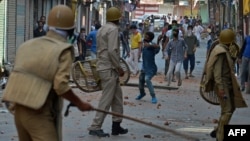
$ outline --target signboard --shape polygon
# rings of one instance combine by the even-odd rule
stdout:
[[[160,5],[158,4],[163,4],[163,0],[140,0],[140,4],[155,4]]]
[[[176,0],[163,0],[165,4],[166,3],[174,2]]]
[[[179,0],[179,6],[189,6],[189,1],[187,0]]]

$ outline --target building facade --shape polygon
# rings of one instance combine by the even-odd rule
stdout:
[[[206,0],[140,0],[140,6],[136,8],[136,9],[132,17],[133,18],[137,18],[145,14],[166,14],[164,15],[172,14],[170,15],[175,16],[179,17],[182,16],[194,17],[196,18],[197,16],[201,17],[203,23],[207,23],[209,22],[208,9],[208,1]]]

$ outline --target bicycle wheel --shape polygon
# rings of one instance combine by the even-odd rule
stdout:
[[[75,62],[72,67],[72,76],[73,80],[79,89],[85,92],[94,92],[100,90],[100,88],[98,84],[96,82],[92,74],[91,67],[90,69],[89,62],[85,61],[82,62],[78,61],[79,62]],[[82,70],[83,69],[85,70]]]
[[[207,102],[214,105],[220,105],[218,97],[216,93],[214,92],[216,91],[206,92],[205,93],[204,86],[200,85],[200,94],[203,99]],[[205,80],[205,75],[203,75],[201,81],[201,85]]]
[[[126,85],[128,82],[130,78],[130,70],[128,65],[124,59],[120,58],[120,67],[122,68],[124,72],[124,76],[120,77],[122,76],[119,77],[121,85]]]

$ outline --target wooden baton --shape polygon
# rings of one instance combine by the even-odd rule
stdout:
[[[145,125],[147,125],[158,129],[172,133],[183,138],[195,141],[199,141],[199,139],[195,137],[185,134],[178,132],[172,129],[171,129],[161,126],[151,123],[141,120],[140,120],[136,118],[121,114],[114,112],[112,112],[96,108],[93,109],[93,110],[107,114],[109,114],[115,116],[120,117],[133,121],[141,123]]]

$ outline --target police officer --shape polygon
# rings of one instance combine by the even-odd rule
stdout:
[[[48,19],[49,30],[46,36],[45,36],[30,40],[22,44],[18,49],[13,70],[10,76],[5,90],[3,94],[3,100],[14,104],[14,112],[15,122],[18,134],[19,141],[62,141],[61,132],[61,123],[62,97],[73,103],[82,111],[92,110],[93,109],[91,105],[83,101],[75,95],[68,84],[69,80],[70,70],[73,60],[73,47],[67,43],[67,37],[73,36],[74,26],[74,15],[72,11],[69,7],[62,5],[54,6],[49,14]]]
[[[119,23],[119,19],[121,18],[121,12],[117,7],[112,7],[107,10],[106,15],[107,23],[98,30],[97,37],[97,70],[101,80],[102,89],[103,89],[102,94],[98,107],[103,110],[108,110],[111,108],[112,111],[123,115],[123,99],[122,92],[119,81],[119,76],[123,76],[124,72],[120,66],[120,60],[119,62],[120,54],[120,43],[118,27]],[[91,125],[88,129],[89,129],[89,134],[100,137],[105,137],[110,135],[104,132],[101,128],[103,123],[106,116],[106,113],[97,112],[93,121]],[[112,135],[127,134],[128,130],[121,127],[120,124],[122,121],[121,117],[112,116]]]
[[[209,92],[214,91],[217,95],[220,103],[221,109],[221,113],[217,128],[213,131],[212,131],[210,135],[215,138],[219,141],[223,141],[224,135],[224,125],[228,125],[236,107],[237,108],[247,107],[246,103],[242,96],[237,80],[234,74],[234,65],[237,55],[239,51],[237,47],[234,44],[235,39],[235,35],[233,31],[229,29],[226,29],[220,32],[219,39],[219,43],[210,52],[205,65],[205,72],[206,76],[205,85],[205,92]]]

